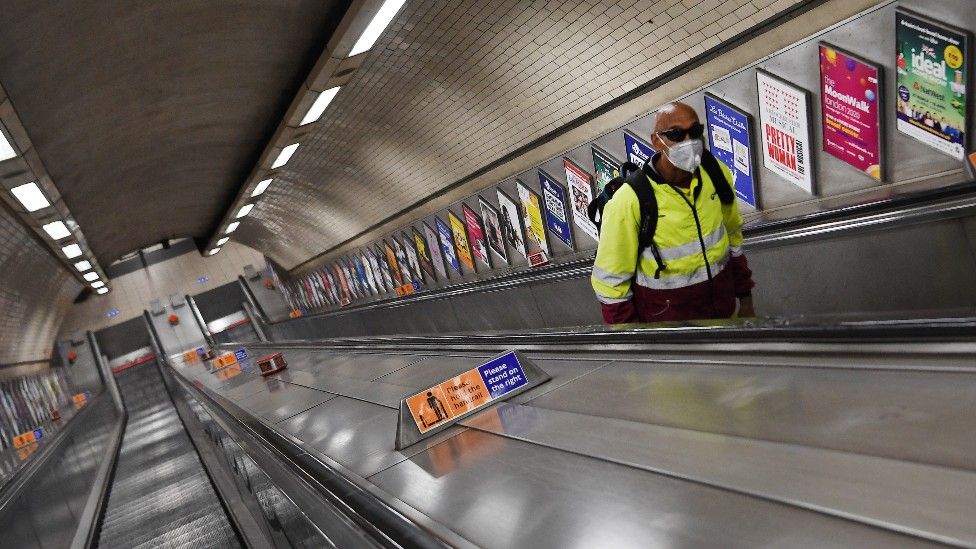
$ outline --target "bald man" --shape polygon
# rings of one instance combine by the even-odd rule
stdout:
[[[742,248],[741,217],[731,186],[733,180],[730,169],[704,149],[703,137],[704,129],[694,109],[683,103],[671,103],[658,111],[651,143],[657,153],[615,193],[604,209],[599,244],[591,279],[592,286],[601,305],[604,320],[608,323],[650,322],[732,317],[738,311],[739,317],[754,316],[751,292],[754,283]],[[653,227],[653,239],[646,229],[641,242],[641,225]]]

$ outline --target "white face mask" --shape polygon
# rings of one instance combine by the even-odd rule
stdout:
[[[679,142],[673,146],[667,147],[667,156],[670,162],[676,167],[687,172],[692,173],[700,166],[703,152],[703,142],[699,139],[693,139]]]

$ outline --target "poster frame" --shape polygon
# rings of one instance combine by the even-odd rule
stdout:
[[[840,161],[854,170],[862,173],[878,184],[882,184],[887,181],[888,173],[888,154],[886,113],[888,108],[886,96],[886,73],[882,64],[873,62],[844,48],[838,47],[827,41],[820,40],[817,44],[818,68],[819,66],[820,48],[829,48],[877,71],[878,87],[877,99],[878,119],[878,152],[880,167],[880,179],[876,180],[871,176],[851,165],[826,150],[826,135],[823,129],[826,116],[824,111],[823,80],[823,73],[820,71],[820,98],[821,114],[820,118],[821,130],[821,151]]]
[[[502,260],[505,266],[509,265],[508,253],[503,231],[503,224],[501,216],[501,211],[493,206],[490,202],[479,194],[478,199],[479,205],[482,212],[482,217],[485,235],[488,246],[494,254]],[[498,243],[501,247],[500,251],[494,246],[492,240],[489,236],[491,232],[488,226],[486,211],[493,215],[498,225],[500,239]]]
[[[420,266],[422,271],[426,274],[429,279],[429,283],[433,283],[437,281],[437,274],[433,262],[433,257],[431,256],[430,247],[428,240],[422,232],[417,230],[415,226],[410,227],[412,232]],[[423,243],[424,249],[424,253],[422,253],[418,244],[418,240]]]
[[[477,263],[473,254],[471,244],[469,240],[467,223],[456,215],[453,211],[448,210],[448,226],[450,229],[456,255],[460,266],[467,266],[472,273],[477,273]],[[461,252],[459,237],[463,237],[468,260],[466,261]],[[463,230],[459,233],[455,231],[455,225],[459,225]]]
[[[576,221],[580,214],[571,205],[570,210],[573,217],[573,221],[577,228],[594,241],[599,242],[599,228],[589,218],[588,211],[584,211],[582,221]],[[567,165],[577,170],[585,176],[589,188],[590,202],[598,196],[594,187],[595,176],[591,174],[576,162],[568,157],[563,157],[563,164],[564,172],[568,169]],[[571,204],[573,204],[573,186],[566,175],[567,182],[566,186]],[[594,234],[589,233],[591,229]]]
[[[757,160],[758,152],[758,144],[756,140],[758,136],[755,117],[750,113],[729,102],[725,99],[714,94],[706,91],[704,96],[720,103],[726,108],[746,118],[749,134],[750,141],[749,146],[749,158],[754,200],[755,204],[751,206],[757,211],[762,209],[761,187],[759,179],[759,173]],[[706,105],[705,121],[709,144],[709,150],[712,148],[711,126],[707,112],[707,103]],[[731,182],[733,189],[733,194],[735,192],[734,181]]]
[[[419,252],[416,247],[412,234],[408,233],[407,229],[401,230],[401,238],[403,242],[404,249],[411,271],[414,275],[413,281],[423,284],[427,283],[423,271],[419,256]],[[412,271],[418,271],[415,273]]]
[[[629,137],[639,144],[643,145],[652,151],[652,152],[648,159],[651,160],[658,151],[646,140],[640,137],[634,132],[625,128],[622,131],[622,136],[624,139],[624,145],[626,161],[631,161],[629,157],[629,152],[627,152],[626,142],[626,138]],[[639,164],[635,162],[639,167],[643,167],[644,160]]]
[[[512,248],[525,259],[528,255],[528,249],[526,243],[526,233],[524,225],[524,214],[521,210],[520,200],[513,200],[509,194],[500,187],[496,189],[496,193],[499,199],[499,215],[502,217],[503,207],[501,202],[502,198],[515,206],[517,214],[514,229],[522,244],[521,251],[518,246],[513,245]],[[501,218],[505,223],[509,222],[507,217]]]
[[[434,216],[435,224],[437,227],[437,232],[439,243],[442,247],[442,254],[445,260],[445,268],[450,267],[459,276],[463,278],[464,274],[453,237],[453,231],[448,223],[443,221],[439,216]],[[451,254],[445,253],[445,248],[450,248]],[[451,237],[445,239],[444,231]],[[450,261],[453,256],[454,262]]]
[[[597,188],[596,179],[596,156],[603,156],[608,161],[613,162],[616,167],[617,176],[621,173],[623,162],[617,160],[615,156],[611,154],[601,147],[595,144],[591,144],[591,155],[594,165],[594,174],[593,178],[594,196],[597,196],[604,191],[602,188]]]
[[[516,180],[516,193],[520,195],[520,199],[516,202],[520,207],[522,215],[522,224],[525,225],[526,218],[528,215],[528,210],[522,202],[520,193],[518,193],[519,187],[523,188],[529,193],[534,194],[540,206],[540,216],[544,216],[545,205],[543,197],[537,192],[520,180]],[[540,251],[544,252],[545,258],[550,261],[553,255],[547,227],[546,218],[541,219],[542,230],[544,242],[539,244]],[[527,255],[532,255],[527,244],[526,249]],[[526,225],[525,231],[526,235],[531,231]]]
[[[423,231],[427,241],[430,252],[432,262],[435,272],[442,276],[445,282],[450,279],[448,266],[446,264],[438,233],[427,221],[422,221]],[[433,236],[434,245],[436,246],[436,254],[431,247],[431,236]],[[438,262],[442,268],[438,270]]]
[[[462,201],[461,203],[462,215],[468,234],[468,241],[473,257],[481,262],[488,269],[492,269],[491,252],[488,242],[487,233],[482,215]],[[477,229],[481,233],[484,246],[484,258],[478,254],[475,242],[477,240],[474,236],[474,229]],[[474,228],[468,219],[473,219],[475,224]]]
[[[760,74],[796,91],[804,96],[806,104],[805,114],[807,118],[806,136],[809,150],[810,184],[810,196],[820,196],[820,189],[819,178],[817,177],[819,166],[812,144],[814,118],[813,113],[812,94],[810,90],[801,87],[761,67],[756,67],[756,80],[758,89],[759,84],[758,79]],[[762,137],[761,94],[757,91],[756,99],[757,117],[760,126],[757,136],[761,144],[761,149],[765,149],[765,142]],[[763,162],[762,166],[773,174],[789,183],[802,191],[806,192],[799,184],[788,179],[766,166],[765,155],[763,155]]]
[[[383,277],[386,294],[395,292],[395,287],[391,269],[385,251],[381,245],[382,241],[378,241],[373,244],[374,252],[380,271],[380,275]]]
[[[973,53],[976,49],[974,45],[974,33],[970,30],[942,22],[934,18],[901,6],[895,6],[895,32],[894,41],[897,50],[897,15],[901,13],[961,35],[965,38],[966,42],[963,52],[964,58],[967,63],[972,63]],[[966,73],[965,81],[966,89],[966,95],[964,105],[966,114],[964,118],[966,141],[963,145],[963,162],[968,163],[968,155],[976,149],[970,133],[974,128],[972,122],[974,118],[972,97],[973,93],[973,85],[976,79],[973,74],[976,70],[976,66],[971,65]],[[894,73],[894,95],[898,94],[897,67]],[[895,132],[913,139],[913,137],[906,134],[897,129],[897,112],[895,112],[896,122]],[[954,159],[954,157],[930,147],[929,148]]]

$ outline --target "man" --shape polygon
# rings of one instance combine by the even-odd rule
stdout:
[[[710,175],[700,167],[704,150],[703,137],[704,129],[694,109],[684,103],[673,103],[662,108],[658,113],[651,144],[658,151],[630,181],[619,189],[605,206],[599,244],[591,279],[606,323],[647,322],[732,317],[739,299],[739,317],[754,316],[751,289],[754,285],[746,258],[742,252],[741,215],[735,200],[722,204]],[[641,210],[637,193],[632,185],[645,184],[653,189],[658,215],[652,243],[638,255]],[[719,167],[731,186],[732,178],[729,168],[719,162]]]

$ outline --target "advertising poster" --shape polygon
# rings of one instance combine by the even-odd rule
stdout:
[[[967,147],[966,124],[968,113],[967,85],[970,80],[968,73],[972,71],[965,58],[969,53],[971,34],[898,10],[896,14],[896,49],[897,129],[927,145],[960,161],[964,159]]]
[[[447,224],[438,217],[435,217],[435,223],[437,226],[439,239],[444,257],[450,267],[459,275],[463,274],[460,266],[454,244],[453,234],[450,228]]]
[[[523,227],[522,220],[522,216],[516,202],[501,190],[499,189],[497,193],[499,208],[500,221],[502,225],[502,231],[505,242],[522,256],[527,258],[527,251],[525,241],[526,236]]]
[[[375,283],[373,283],[368,263],[361,254],[359,255],[353,255],[357,272],[366,295],[375,294],[376,292]]]
[[[382,249],[378,242],[375,246],[374,253],[379,269],[380,275],[382,276],[387,292],[394,292],[396,287],[392,276],[392,268],[389,262],[386,254],[383,248]]]
[[[327,267],[323,268],[325,275],[329,282],[331,295],[332,293],[334,304],[339,305],[342,299],[341,287],[332,269]]]
[[[321,289],[324,300],[326,304],[334,304],[328,280],[321,270],[317,270],[312,273]]]
[[[549,229],[557,238],[569,247],[573,249],[573,239],[566,204],[566,190],[550,176],[539,169],[538,174],[543,194],[546,213],[546,222]]]
[[[428,243],[431,260],[435,271],[442,280],[448,280],[448,275],[444,262],[444,258],[437,234],[427,222],[423,222],[423,228],[424,234]]]
[[[482,213],[488,246],[503,262],[508,263],[508,258],[503,235],[502,223],[500,217],[499,211],[492,206],[488,201],[479,196],[479,203]]]
[[[449,211],[448,215],[451,232],[458,258],[466,266],[472,271],[476,271],[476,267],[473,258],[467,234],[467,226],[455,215]]]
[[[339,261],[340,266],[347,281],[352,297],[357,299],[362,297],[358,279],[356,275],[355,270],[349,263],[348,258],[341,258]]]
[[[433,281],[437,279],[431,256],[426,238],[413,227],[412,231],[420,265],[420,267],[430,281]]]
[[[403,244],[411,270],[414,281],[423,283],[424,281],[418,254],[413,236],[405,232],[401,233]]]
[[[570,160],[564,158],[564,166],[571,199],[574,222],[583,232],[595,240],[599,239],[598,230],[595,224],[588,217],[588,204],[594,199],[589,175]]]
[[[822,42],[819,47],[823,141],[823,150],[877,180],[881,182],[883,155],[882,150],[881,107],[881,68],[864,61]]]
[[[371,248],[367,247],[362,252],[364,263],[366,264],[368,273],[371,281],[371,285],[375,290],[376,294],[381,294],[386,291],[384,285],[383,280]]]
[[[524,217],[524,222],[528,236],[538,249],[543,252],[546,257],[551,256],[542,216],[542,202],[540,196],[524,185],[521,181],[517,181],[517,189]]]
[[[753,208],[757,208],[756,179],[753,169],[754,163],[754,152],[752,134],[752,120],[751,116],[714,96],[706,93],[705,98],[706,125],[708,129],[709,149],[714,156],[728,166],[732,172],[734,192],[738,198]]]
[[[655,152],[653,148],[646,142],[637,137],[633,134],[625,130],[623,133],[625,145],[627,153],[627,160],[641,167],[653,156]]]
[[[404,280],[400,270],[398,260],[394,249],[384,239],[383,244],[385,254],[391,275],[393,284],[395,289],[399,288],[404,285]]]
[[[472,209],[462,202],[462,212],[467,230],[469,240],[474,256],[476,257],[489,268],[492,266],[482,220],[480,216]]]
[[[340,304],[343,305],[350,303],[352,298],[348,281],[338,263],[334,263],[333,268],[339,283],[340,291]]]
[[[614,158],[595,146],[591,148],[594,166],[596,191],[597,194],[601,193],[608,182],[620,175],[621,163],[613,159]]]
[[[809,115],[810,109],[809,92],[795,86],[764,71],[757,70],[757,79],[759,95],[759,106],[763,159],[766,168],[793,183],[808,193],[813,194],[813,174],[812,157],[810,149],[810,136]]]
[[[398,264],[403,282],[403,285],[410,284],[416,279],[416,275],[412,272],[407,255],[402,242],[400,240],[396,235],[392,235],[391,238],[392,244]]]

